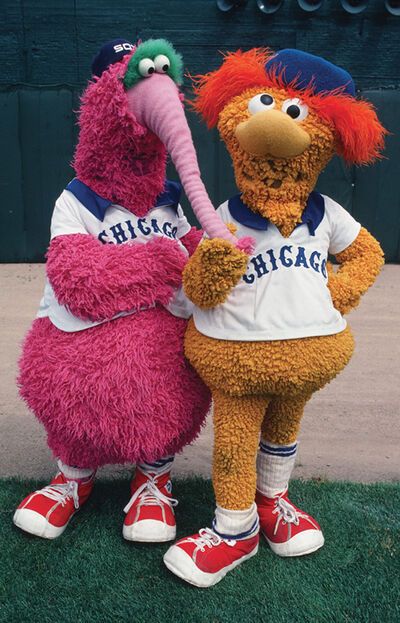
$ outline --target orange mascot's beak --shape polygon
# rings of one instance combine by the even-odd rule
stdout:
[[[246,121],[239,124],[235,130],[235,134],[241,148],[247,152],[259,156],[268,154],[275,157],[282,158],[293,158],[303,153],[311,145],[311,139],[307,132],[302,128],[288,115],[279,110],[267,110],[255,114]]]

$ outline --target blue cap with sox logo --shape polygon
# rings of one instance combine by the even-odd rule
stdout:
[[[115,39],[104,44],[99,51],[94,57],[92,61],[92,74],[100,77],[105,70],[112,64],[120,60],[124,55],[133,51],[136,46],[127,40],[123,39]]]

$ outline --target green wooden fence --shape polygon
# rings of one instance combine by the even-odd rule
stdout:
[[[50,218],[55,199],[73,175],[70,165],[77,134],[75,110],[90,73],[91,58],[103,42],[116,37],[125,37],[133,41],[162,36],[171,40],[184,57],[185,64],[192,74],[203,73],[220,66],[220,51],[266,45],[274,49],[294,47],[323,56],[350,71],[361,94],[373,102],[383,123],[390,133],[386,142],[385,159],[367,168],[347,167],[336,158],[319,177],[318,188],[340,202],[379,239],[389,262],[400,262],[400,17],[391,16],[385,9],[383,0],[370,0],[367,9],[358,15],[350,15],[344,11],[339,0],[325,0],[320,9],[312,13],[302,11],[295,0],[285,0],[281,9],[271,16],[264,15],[258,10],[255,0],[249,0],[247,6],[224,13],[219,11],[214,0],[119,0],[114,2],[69,0],[0,0],[3,18],[0,24],[0,105],[1,116],[0,183],[2,206],[0,213],[1,249],[0,262],[42,261],[48,242]],[[216,205],[236,191],[230,159],[216,131],[207,131],[192,113],[188,113],[204,181]],[[194,218],[184,198],[184,206],[193,223]],[[170,166],[169,176],[176,180],[176,174]],[[191,87],[187,78],[184,87],[189,93]]]

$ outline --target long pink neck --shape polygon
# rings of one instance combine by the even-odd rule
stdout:
[[[156,74],[142,80],[128,92],[129,108],[139,122],[150,129],[164,144],[169,152],[180,177],[183,186],[195,214],[201,225],[211,238],[218,237],[228,240],[237,246],[238,242],[218,216],[209,198],[201,178],[196,155],[191,135],[178,93],[177,87],[169,77],[165,75]]]

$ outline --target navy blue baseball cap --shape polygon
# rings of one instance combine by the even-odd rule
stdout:
[[[120,60],[124,55],[132,52],[137,47],[126,39],[115,39],[104,44],[99,51],[94,57],[92,61],[92,74],[100,77],[105,70],[112,64]]]
[[[353,79],[348,72],[341,68],[318,56],[294,49],[283,49],[275,54],[265,65],[265,70],[267,74],[271,71],[275,71],[282,72],[281,76],[284,84],[288,85],[294,81],[295,88],[305,89],[311,85],[315,94],[322,94],[331,92],[337,89],[342,89],[343,93],[355,98],[355,88]]]

